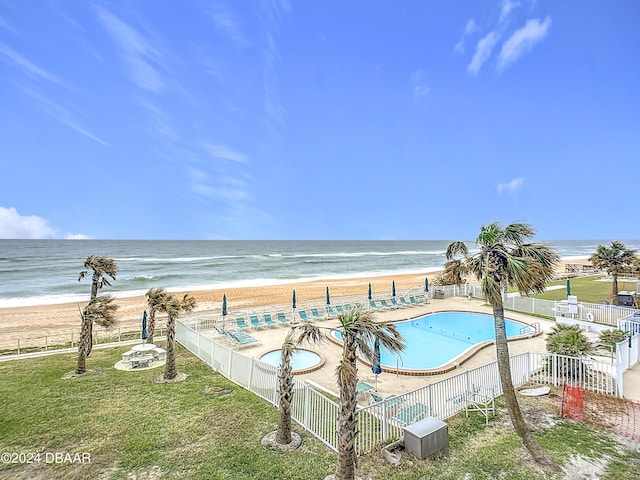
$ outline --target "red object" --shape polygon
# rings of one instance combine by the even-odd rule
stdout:
[[[585,416],[584,413],[584,404],[585,390],[578,386],[570,386],[565,384],[563,391],[562,416],[565,417],[580,421],[584,421]]]

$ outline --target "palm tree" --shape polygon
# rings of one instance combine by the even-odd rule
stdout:
[[[196,304],[195,298],[187,293],[180,300],[171,294],[167,294],[163,297],[163,301],[155,308],[168,314],[167,327],[166,363],[163,377],[166,380],[171,380],[176,378],[177,374],[175,358],[175,322],[178,316],[183,312],[189,312],[193,310]]]
[[[494,319],[496,353],[499,373],[505,401],[514,429],[522,439],[523,443],[537,462],[556,471],[561,470],[546,453],[534,438],[526,425],[518,403],[512,381],[507,338],[504,317],[503,294],[508,286],[516,286],[521,293],[525,294],[543,292],[547,282],[553,278],[555,266],[558,260],[558,254],[550,247],[543,244],[525,242],[534,236],[535,232],[529,225],[514,223],[504,227],[496,222],[482,227],[476,241],[480,251],[471,256],[465,243],[460,241],[452,242],[447,248],[446,257],[449,262],[462,255],[460,267],[465,273],[474,275],[481,283],[482,292],[487,302],[492,306]]]
[[[293,378],[291,362],[292,355],[296,348],[301,342],[300,335],[307,341],[311,343],[319,343],[324,339],[320,334],[320,329],[310,324],[292,326],[286,336],[281,349],[281,359],[279,373],[279,384],[278,388],[279,398],[279,418],[276,436],[276,443],[283,445],[287,445],[292,442],[291,431],[291,406],[293,401],[294,391]]]
[[[85,270],[81,271],[79,275],[78,281],[81,281],[87,274],[89,270],[92,270],[92,280],[90,300],[96,299],[98,291],[105,285],[109,286],[111,285],[105,275],[115,280],[118,269],[117,263],[113,259],[102,256],[88,256],[84,263]],[[88,332],[81,332],[81,335],[86,334],[90,340],[87,346],[88,349],[86,355],[88,357],[92,349],[92,331],[93,321],[87,324],[88,328]],[[83,321],[83,329],[85,324]]]
[[[625,245],[618,241],[612,241],[609,247],[599,245],[595,253],[591,255],[590,260],[594,267],[601,269],[605,269],[613,278],[612,285],[612,301],[614,305],[618,305],[618,274],[628,267],[635,267],[637,260],[635,256],[636,251],[625,247]]]
[[[147,329],[147,337],[146,342],[152,344],[154,343],[155,321],[156,313],[159,307],[165,300],[167,295],[168,295],[164,288],[160,287],[161,288],[151,288],[146,292],[147,302],[149,309],[149,319]]]
[[[359,306],[338,317],[343,339],[343,347],[342,358],[336,370],[340,399],[338,439],[338,461],[336,471],[336,480],[354,479],[357,462],[355,444],[357,429],[357,407],[356,388],[358,380],[357,369],[357,357],[358,353],[369,362],[373,362],[373,352],[372,347],[377,338],[382,346],[394,354],[404,349],[404,339],[395,326],[388,322],[376,322],[373,313]]]
[[[90,269],[92,272],[91,300],[96,297],[99,289],[105,285],[109,286],[111,285],[105,275],[115,280],[118,269],[116,261],[110,258],[102,256],[88,256],[84,263],[85,270],[80,272],[78,281],[81,281],[87,274]]]
[[[82,374],[86,372],[86,360],[91,352],[92,342],[92,326],[94,322],[103,327],[109,330],[116,322],[115,313],[118,307],[113,301],[113,297],[105,295],[93,298],[89,303],[81,312],[81,318],[82,322],[81,329],[81,333],[78,345],[78,355],[76,371],[77,374]]]

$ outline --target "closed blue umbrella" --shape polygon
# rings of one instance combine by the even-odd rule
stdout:
[[[222,314],[223,316],[227,315],[227,301],[226,294],[223,295],[222,308]]]
[[[146,309],[143,313],[142,325],[142,329],[141,336],[142,340],[146,340],[148,336],[147,331],[147,314]]]
[[[567,296],[570,296],[571,294],[571,284],[570,279],[567,279],[566,284],[566,288]]]
[[[330,305],[330,295],[329,288],[327,285],[326,290],[326,304],[329,305]]]
[[[425,277],[425,292],[429,292],[429,282],[428,277]]]
[[[296,292],[294,288],[292,295],[292,308],[295,309],[296,309]]]
[[[380,345],[379,338],[375,338],[374,349],[372,368],[372,371],[376,377],[376,391],[377,389],[377,383],[378,375],[382,373],[380,362]]]
[[[371,283],[369,283],[368,286],[368,299],[371,300],[372,298],[372,290]]]
[[[396,291],[395,280],[393,280],[392,283],[392,297],[395,297],[396,295]]]

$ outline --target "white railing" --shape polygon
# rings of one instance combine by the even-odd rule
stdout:
[[[410,423],[422,416],[434,416],[444,420],[466,409],[469,396],[480,391],[493,397],[503,394],[496,361],[386,400],[382,402],[359,409],[358,420],[357,453],[362,454],[370,451],[376,446],[401,438],[406,421]],[[515,387],[530,381],[551,385],[561,385],[565,383],[579,383],[585,388],[602,393],[622,394],[622,379],[618,375],[616,364],[596,361],[590,358],[573,358],[554,354],[524,353],[511,357],[512,380]],[[207,337],[177,320],[176,325],[177,340],[198,357],[232,381],[253,392],[273,405],[278,407],[278,369],[234,350]],[[294,379],[294,397],[292,407],[292,418],[304,428],[333,450],[337,452],[337,421],[339,404],[307,383]],[[416,411],[416,418],[407,419],[405,413]]]

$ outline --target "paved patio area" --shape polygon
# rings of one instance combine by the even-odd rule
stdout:
[[[472,358],[459,367],[445,374],[425,376],[410,376],[385,373],[378,376],[377,384],[379,393],[386,396],[392,393],[398,394],[413,390],[438,381],[492,362],[496,360],[494,345],[490,345],[476,353]],[[377,312],[377,318],[381,320],[403,320],[418,317],[428,313],[455,310],[492,314],[492,309],[479,300],[471,300],[456,297],[442,300],[434,299],[423,306]],[[341,347],[327,341],[320,345],[302,345],[307,349],[320,352],[327,358],[324,367],[311,373],[297,376],[301,380],[310,379],[333,392],[337,390],[335,376],[335,371],[341,355]],[[546,352],[545,333],[550,331],[555,322],[537,317],[511,312],[505,312],[506,317],[529,324],[539,323],[543,334],[533,338],[508,342],[511,355],[528,352]],[[288,329],[285,325],[280,327],[251,330],[251,334],[263,343],[259,346],[241,349],[243,354],[257,358],[269,351],[280,348]],[[640,401],[640,364],[628,371],[624,378],[624,397]],[[375,384],[376,379],[370,368],[358,362],[359,380]],[[337,326],[337,321],[333,320],[319,323],[320,326]]]

